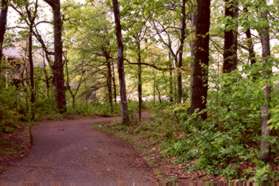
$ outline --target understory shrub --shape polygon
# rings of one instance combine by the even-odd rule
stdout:
[[[218,86],[214,87],[209,93],[207,108],[208,116],[208,120],[202,121],[198,116],[198,112],[191,115],[187,113],[188,108],[184,106],[174,109],[174,113],[178,119],[179,124],[183,127],[184,137],[179,139],[172,139],[166,142],[163,146],[163,152],[172,156],[176,156],[179,162],[191,162],[187,169],[190,171],[197,170],[202,170],[212,175],[221,175],[229,179],[240,178],[254,178],[258,181],[265,181],[268,179],[278,179],[278,172],[274,171],[278,166],[276,160],[279,156],[278,134],[279,108],[279,94],[274,94],[279,91],[277,87],[273,88],[272,100],[270,106],[272,113],[271,121],[272,135],[267,139],[271,145],[271,153],[270,168],[259,159],[260,149],[261,132],[260,117],[260,109],[264,102],[263,95],[264,80],[242,75],[238,72],[227,75],[224,75],[219,79]],[[275,83],[276,76],[273,80]]]

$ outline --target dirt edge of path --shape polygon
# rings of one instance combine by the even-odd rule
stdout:
[[[8,169],[8,168],[13,162],[18,161],[22,159],[28,155],[32,147],[32,140],[30,127],[25,124],[21,124],[21,126],[13,132],[11,133],[0,133],[0,174],[1,174]]]

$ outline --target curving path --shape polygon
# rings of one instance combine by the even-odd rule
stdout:
[[[152,170],[130,145],[118,139],[98,131],[92,128],[92,124],[102,122],[112,121],[119,118],[105,118],[100,117],[96,118],[74,120],[52,121],[48,121],[42,122],[33,129],[34,144],[30,153],[27,157],[20,161],[13,164],[4,174],[0,175],[0,186],[5,185],[23,185],[74,185],[78,186],[89,185],[103,186],[116,185],[157,185]]]

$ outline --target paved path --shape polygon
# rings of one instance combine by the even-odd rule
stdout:
[[[33,129],[34,145],[29,155],[21,161],[15,163],[2,175],[0,175],[0,186],[7,184],[10,185],[22,185],[22,183],[32,183],[29,185],[75,185],[79,186],[88,185],[102,185],[107,186],[112,185],[157,185],[152,171],[145,162],[135,151],[131,146],[124,142],[109,135],[101,133],[92,128],[92,124],[100,122],[104,122],[113,120],[118,118],[102,118],[97,118],[74,120],[52,121],[42,122]]]

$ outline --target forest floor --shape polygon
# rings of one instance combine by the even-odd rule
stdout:
[[[140,123],[134,122],[128,126],[116,121],[117,122],[101,122],[97,124],[93,125],[93,127],[100,131],[105,133],[110,134],[127,142],[133,146],[140,155],[140,156],[144,158],[148,164],[153,170],[156,177],[162,185],[216,185],[226,185],[226,180],[222,177],[215,176],[211,176],[206,173],[202,171],[190,172],[185,171],[185,167],[188,165],[184,163],[177,163],[176,159],[168,157],[162,154],[161,146],[163,141],[161,134],[157,134],[158,131],[153,131],[149,126],[153,119],[150,113],[146,112],[143,112],[143,121]],[[238,179],[234,183],[238,184]]]
[[[18,161],[10,162],[8,169],[0,177],[0,185],[5,183],[12,184],[24,183],[45,184],[53,183],[55,185],[63,184],[90,185],[117,185],[157,185],[157,180],[154,175],[152,170],[141,156],[136,152],[132,146],[120,139],[108,134],[96,130],[91,126],[99,123],[118,122],[120,118],[116,117],[97,117],[93,118],[85,118],[72,120],[52,121],[43,121],[34,126],[32,130],[34,144],[28,156]]]

